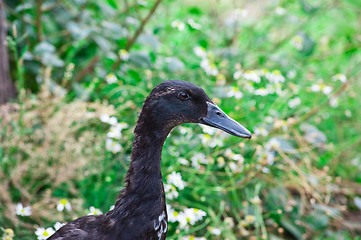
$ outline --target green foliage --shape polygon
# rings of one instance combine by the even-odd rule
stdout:
[[[163,1],[156,7],[157,1],[72,0],[58,1],[6,1],[7,20],[9,24],[8,46],[11,51],[12,74],[20,89],[26,89],[19,99],[19,105],[9,104],[0,108],[0,224],[4,229],[4,237],[10,236],[6,228],[14,229],[16,239],[34,239],[35,228],[53,226],[57,221],[65,222],[88,213],[91,205],[104,212],[109,210],[122,186],[122,181],[130,158],[133,128],[143,101],[153,87],[166,79],[178,79],[190,81],[202,87],[225,112],[251,130],[255,135],[250,141],[242,140],[211,129],[189,124],[175,128],[165,143],[162,161],[162,171],[168,199],[169,239],[196,239],[202,237],[209,239],[353,239],[360,233],[361,160],[360,149],[361,120],[360,101],[361,25],[359,19],[361,4],[358,0],[338,1],[188,1]],[[32,207],[32,216],[15,215],[15,207],[19,202]],[[63,198],[70,202],[73,210],[58,211],[57,206]],[[120,126],[121,137],[109,137],[109,132]],[[171,181],[181,173],[184,188]],[[103,120],[106,115],[114,116],[119,125]],[[200,215],[207,213],[192,223],[191,218]]]

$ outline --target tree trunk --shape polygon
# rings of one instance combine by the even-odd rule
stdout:
[[[0,0],[0,105],[6,103],[9,99],[18,97],[17,96],[17,94],[15,86],[13,82],[11,81],[9,71],[9,65],[7,49],[6,42],[6,25],[4,8],[4,4],[3,0]]]

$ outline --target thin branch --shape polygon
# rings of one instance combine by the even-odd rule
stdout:
[[[125,8],[124,13],[128,13],[129,9],[129,5],[127,0],[124,0],[124,2]]]
[[[92,59],[86,66],[86,67],[82,69],[82,70],[77,73],[73,79],[76,82],[80,81],[83,78],[88,74],[92,72],[97,62],[99,61],[100,57],[97,55],[95,55]]]
[[[42,0],[37,0],[37,12],[35,24],[37,35],[37,41],[40,42],[43,40],[42,28],[42,24],[41,20],[43,11],[41,5],[42,7]]]
[[[161,2],[163,0],[157,0],[155,4],[154,4],[152,8],[149,12],[147,16],[142,20],[140,25],[139,27],[133,36],[129,39],[125,48],[126,51],[130,51],[129,50],[133,45],[139,36],[142,31],[143,31],[144,27],[154,13],[157,8]],[[122,62],[122,59],[118,57],[118,60],[113,64],[112,68],[113,70],[117,69]]]
[[[141,22],[140,26],[139,27],[133,36],[133,37],[129,38],[126,46],[125,49],[127,52],[130,49],[140,34],[143,30],[145,25],[150,19],[161,2],[163,0],[157,0],[148,14]],[[100,59],[101,58],[97,55],[92,58],[92,59],[88,64],[87,66],[83,68],[80,72],[78,72],[74,78],[73,78],[75,82],[79,81],[88,74],[89,74],[93,71],[94,67],[96,64]],[[118,60],[113,64],[112,69],[117,69],[122,62],[122,60],[118,56]]]

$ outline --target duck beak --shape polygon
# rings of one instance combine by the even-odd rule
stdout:
[[[240,124],[231,118],[221,110],[218,106],[213,103],[209,102],[207,102],[207,116],[205,117],[201,117],[200,119],[200,123],[203,124],[217,128],[218,128],[232,135],[239,137],[246,138],[250,139],[252,136],[249,130],[248,130]]]

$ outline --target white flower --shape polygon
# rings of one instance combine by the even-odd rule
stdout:
[[[120,59],[122,59],[124,61],[128,61],[130,56],[130,55],[127,50],[123,49],[121,49],[120,51],[119,49],[119,53]]]
[[[322,90],[323,93],[327,95],[329,95],[332,91],[332,87],[328,86],[325,86]]]
[[[201,125],[201,127],[204,133],[211,135],[214,135],[217,131],[217,129],[216,128],[205,125]]]
[[[178,173],[174,171],[166,177],[167,179],[168,184],[172,184],[179,189],[184,189],[184,187],[188,184],[182,180],[182,177],[180,173],[178,171]]]
[[[203,211],[199,209],[193,208],[186,208],[184,211],[185,217],[189,224],[193,225],[198,221],[203,219],[203,217],[207,215],[206,212]]]
[[[189,165],[189,161],[188,160],[183,158],[179,158],[178,161],[180,164],[188,166],[186,165]]]
[[[193,209],[192,209],[194,213],[196,221],[202,220],[207,214],[205,211],[195,208]]]
[[[100,120],[105,123],[107,123],[111,125],[114,125],[118,123],[118,122],[117,118],[113,116],[114,117],[111,117],[107,114],[103,114],[100,116]]]
[[[193,19],[189,18],[187,21],[188,23],[191,27],[192,28],[198,30],[202,29],[201,28],[201,25],[195,22]]]
[[[280,148],[281,144],[279,140],[276,139],[278,138],[271,138],[265,145],[265,149],[269,151],[272,150]]]
[[[108,133],[107,132],[107,136],[108,138],[121,139],[122,134],[121,132],[123,128],[121,124],[117,124],[112,126],[111,127]]]
[[[108,122],[110,125],[114,125],[118,123],[118,122],[117,118],[113,116],[114,117],[110,117]]]
[[[179,224],[179,228],[181,229],[185,229],[189,228],[188,223],[187,217],[185,213],[181,211],[179,212],[178,213],[176,217],[176,220]]]
[[[109,211],[112,211],[115,207],[115,205],[111,205],[109,209]]]
[[[175,186],[171,184],[164,184],[164,190],[166,194],[167,199],[173,199],[178,198],[179,194]]]
[[[178,222],[179,224],[179,228],[182,229],[187,229],[189,228],[188,224],[193,225],[198,221],[203,219],[203,217],[207,215],[206,212],[203,211],[199,209],[193,208],[186,208],[182,211],[175,211],[171,206],[167,204],[168,221],[173,222]]]
[[[106,149],[114,153],[117,153],[121,151],[122,149],[121,145],[113,140],[114,139],[108,138],[106,141]]]
[[[199,46],[196,47],[195,46],[193,50],[196,55],[197,56],[201,58],[206,58],[207,56],[207,54],[204,48]]]
[[[30,216],[32,213],[31,208],[32,207],[28,206],[24,208],[22,204],[23,203],[18,203],[16,207],[16,215],[23,216]]]
[[[241,164],[243,163],[244,159],[242,155],[240,154],[235,154],[232,150],[228,149],[227,149],[224,154],[227,158],[231,159],[240,163]]]
[[[263,151],[259,153],[259,162],[264,163],[268,165],[272,165],[274,162],[274,160],[275,158],[273,153],[268,151]]]
[[[292,79],[296,77],[297,72],[295,70],[291,70],[287,72],[287,77],[290,79]]]
[[[51,227],[50,227],[46,229],[42,227],[39,228],[38,227],[35,233],[37,235],[37,239],[39,240],[43,240],[47,239],[55,233],[55,230]]]
[[[316,92],[320,91],[321,89],[321,85],[319,84],[313,84],[311,87],[311,91]]]
[[[221,234],[221,230],[218,228],[212,228],[211,231],[211,233],[217,236],[219,236]]]
[[[268,84],[266,85],[266,89],[268,93],[268,94],[272,94],[275,93],[280,96],[285,96],[287,92],[286,90],[282,90],[282,84],[280,83],[275,83],[273,84]]]
[[[208,162],[208,161],[203,153],[196,153],[196,155],[195,153],[191,159],[192,165],[192,166],[196,168],[197,169],[199,169],[200,165],[200,163],[207,164]]]
[[[101,215],[102,213],[102,211],[101,210],[96,208],[93,206],[92,205],[89,209],[89,211],[88,215]]]
[[[343,83],[344,83],[348,80],[347,79],[346,75],[340,73],[335,75],[331,78],[335,81],[336,81],[338,80],[342,82]]]
[[[247,80],[248,80],[252,81],[256,83],[260,83],[261,79],[259,73],[257,71],[253,70],[247,70],[243,75],[243,77]]]
[[[339,103],[339,99],[336,97],[331,97],[329,102],[331,107],[335,108],[338,107]]]
[[[266,96],[266,95],[270,94],[270,91],[268,89],[262,88],[260,88],[254,91],[255,96],[256,95],[262,96]]]
[[[234,162],[230,162],[228,165],[231,171],[235,173],[237,173],[241,172],[242,168],[241,168]]]
[[[243,72],[241,70],[237,70],[233,75],[233,77],[236,81],[237,80],[242,76]]]
[[[254,134],[258,136],[268,136],[269,132],[263,127],[258,127],[254,129]]]
[[[71,211],[72,207],[71,209],[71,205],[68,200],[64,199],[61,199],[57,205],[57,209],[60,213],[61,212],[65,209],[68,211]]]
[[[58,230],[63,226],[67,224],[65,223],[64,223],[56,222],[54,226],[56,232]]]
[[[181,126],[178,127],[178,128],[181,134],[183,135],[192,134],[192,129],[187,127]]]
[[[267,72],[265,76],[271,83],[277,84],[281,82],[284,82],[285,80],[285,78],[284,78],[279,70],[274,70],[271,72]]]
[[[294,97],[296,98],[290,99],[288,104],[290,108],[294,108],[301,104],[301,99],[298,97]]]
[[[109,84],[116,83],[118,80],[116,76],[112,73],[109,73],[105,78],[106,82]]]
[[[282,16],[280,15],[285,15],[287,13],[286,9],[283,8],[278,6],[275,10],[275,12],[276,14]]]
[[[172,22],[171,25],[172,27],[178,29],[179,31],[183,31],[185,29],[185,25],[184,23],[179,21],[180,20],[176,20]]]
[[[236,97],[234,98],[239,99],[243,97],[243,93],[240,91],[239,91],[237,87],[232,87],[228,90],[227,95],[227,97]]]
[[[100,117],[101,122],[108,123],[109,122],[109,118],[110,118],[108,114],[102,114]]]
[[[188,224],[189,220],[188,216],[184,213],[186,212],[180,211],[178,215],[177,216],[177,220],[179,223],[179,228],[181,229],[185,229],[189,228]]]
[[[332,87],[326,85],[322,83],[316,83],[318,84],[313,84],[311,87],[311,91],[316,92],[322,91],[325,95],[329,95],[332,91]]]
[[[200,134],[200,137],[203,145],[206,145],[212,148],[216,147],[217,146],[223,146],[223,139],[219,137],[212,137],[208,134]],[[207,162],[208,164],[208,161]]]
[[[240,162],[238,163],[243,163],[244,159],[244,157],[240,154],[234,154],[232,158],[234,160]]]
[[[179,228],[182,229],[187,229],[189,228],[188,224],[188,220],[186,215],[183,211],[179,211],[179,212],[172,209],[168,212],[168,220],[171,222],[178,222],[179,224]]]
[[[201,68],[207,73],[205,74],[215,76],[219,73],[217,68],[215,64],[210,62],[208,59],[204,58],[201,62],[200,67],[201,65]]]
[[[177,217],[179,213],[180,212],[175,211],[169,204],[166,205],[167,209],[168,221],[173,222],[173,223],[177,221]]]

